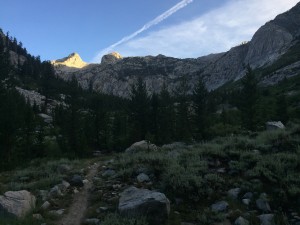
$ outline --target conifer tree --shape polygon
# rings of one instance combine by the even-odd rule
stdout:
[[[205,137],[205,133],[207,128],[207,98],[208,92],[202,79],[203,78],[199,78],[199,79],[195,87],[194,86],[193,96],[194,116],[195,136],[197,140],[202,139]]]
[[[141,77],[139,77],[137,83],[137,84],[131,86],[130,105],[130,115],[132,126],[132,141],[137,141],[145,139],[148,129],[148,121],[150,100],[147,92],[145,83],[144,82]]]
[[[243,126],[247,129],[252,131],[255,130],[256,126],[256,105],[258,98],[257,84],[258,84],[254,73],[250,67],[248,65],[247,70],[245,77],[242,80],[241,101],[240,109],[242,114],[242,118]]]

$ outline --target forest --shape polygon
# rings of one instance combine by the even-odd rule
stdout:
[[[191,94],[187,81],[188,77],[181,77],[180,85],[171,93],[166,89],[168,84],[164,84],[162,90],[158,93],[148,93],[141,73],[138,82],[131,87],[131,94],[129,99],[98,93],[90,89],[85,91],[78,84],[75,78],[68,82],[56,77],[50,61],[41,61],[39,56],[31,56],[21,42],[0,30],[0,155],[1,161],[0,170],[7,170],[26,163],[35,158],[57,158],[61,157],[76,158],[90,157],[94,151],[111,152],[115,151],[119,152],[124,150],[136,141],[144,140],[160,145],[176,142],[195,143],[204,142],[216,137],[255,132],[264,130],[266,121],[280,121],[285,124],[300,121],[300,111],[297,105],[297,97],[286,93],[300,87],[300,80],[298,76],[289,80],[285,79],[276,86],[264,87],[259,86],[259,76],[266,71],[253,70],[248,66],[246,76],[240,81],[228,84],[218,89],[209,92],[200,76],[197,84]],[[35,90],[45,97],[44,106],[32,105],[15,88],[20,87],[27,90]],[[51,100],[60,100],[61,95],[65,95],[64,104],[58,106],[52,111],[47,110]],[[42,113],[49,114],[53,119],[53,123],[47,123],[38,115]],[[11,57],[17,55],[17,63],[12,63]]]

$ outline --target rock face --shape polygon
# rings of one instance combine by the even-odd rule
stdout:
[[[227,52],[205,56],[193,59],[178,59],[161,55],[141,57],[126,57],[122,58],[118,53],[113,53],[103,56],[101,64],[91,64],[87,66],[81,60],[79,56],[75,54],[61,60],[52,61],[55,66],[56,74],[66,80],[70,80],[75,75],[80,85],[84,88],[92,87],[94,90],[123,97],[129,97],[130,90],[130,86],[137,81],[138,76],[143,76],[148,92],[160,92],[164,82],[168,85],[169,91],[174,90],[179,84],[182,76],[188,77],[188,81],[192,89],[198,78],[202,77],[206,85],[209,90],[215,89],[230,81],[234,81],[243,77],[245,73],[245,65],[249,64],[253,68],[263,67],[271,64],[278,59],[299,41],[300,27],[300,2],[295,7],[285,13],[280,15],[260,28],[254,35],[251,41],[238,46],[234,47]],[[295,72],[288,72],[291,68],[282,68],[280,72],[271,74],[263,78],[262,84],[267,85],[271,85],[283,79],[284,76],[290,77],[297,75]],[[299,64],[295,63],[294,68],[298,68]]]
[[[36,198],[29,192],[25,190],[21,190],[23,191],[11,191],[5,192],[3,196],[0,196],[0,216],[2,212],[3,213],[9,213],[14,215],[18,217],[22,217],[24,216],[35,207],[36,202]]]
[[[56,60],[51,61],[52,64],[56,66],[65,66],[75,68],[82,68],[88,65],[87,63],[82,60],[78,53],[73,53],[68,56],[64,58]]]
[[[144,140],[137,142],[133,144],[128,148],[124,151],[128,153],[133,153],[135,152],[148,150],[152,151],[156,151],[157,150],[157,146],[148,142]]]
[[[103,56],[101,60],[101,64],[111,64],[115,63],[119,60],[123,58],[118,52],[113,52],[109,54]]]
[[[170,202],[163,193],[156,192],[145,189],[139,189],[134,187],[130,187],[121,193],[121,197],[119,203],[118,209],[121,215],[128,216],[145,216],[150,224],[156,225],[163,224],[167,219],[170,212]]]

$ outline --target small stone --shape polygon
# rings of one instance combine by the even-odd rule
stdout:
[[[61,216],[64,212],[66,210],[62,209],[58,209],[60,210],[53,210],[49,211],[49,215],[50,214],[57,217]]]
[[[257,208],[263,211],[264,212],[270,212],[271,210],[269,203],[265,200],[263,199],[258,199],[257,201],[256,199],[256,204]]]
[[[42,204],[41,209],[43,210],[47,210],[51,205],[48,201],[46,201]]]
[[[41,214],[33,214],[32,217],[37,220],[43,220],[43,218]]]
[[[257,217],[260,219],[261,225],[273,225],[275,224],[273,219],[274,217],[274,215],[272,214],[263,214]]]
[[[86,179],[84,179],[83,182],[85,184],[89,183],[90,182]]]
[[[70,183],[72,186],[79,187],[83,187],[84,185],[82,178],[80,175],[74,175],[71,180]]]
[[[228,194],[229,197],[233,199],[237,199],[239,194],[241,191],[241,189],[239,188],[233,188],[235,189],[230,189],[227,194]]]
[[[63,195],[58,185],[55,185],[54,187],[50,189],[49,193],[49,197],[51,198],[55,198],[63,196]]]
[[[219,212],[223,212],[227,210],[229,205],[226,201],[220,201],[212,205],[211,206],[212,211]]]
[[[76,194],[80,192],[78,191],[76,187],[73,191],[75,195]]]
[[[98,208],[102,211],[107,211],[108,209],[108,207],[100,207]]]
[[[137,181],[140,183],[146,182],[150,181],[150,180],[149,176],[144,173],[142,173],[137,176]]]
[[[114,170],[110,169],[106,169],[102,174],[103,177],[111,177],[115,175],[116,173]]]
[[[63,179],[62,184],[67,190],[70,186],[70,183],[64,180]]]
[[[253,193],[252,192],[248,192],[244,194],[243,199],[252,199],[253,195]]]
[[[251,200],[249,199],[242,199],[243,204],[248,205],[250,204]]]
[[[240,216],[241,217],[238,217],[235,221],[234,225],[249,225],[249,221]]]

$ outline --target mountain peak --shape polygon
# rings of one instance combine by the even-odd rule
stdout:
[[[75,53],[72,53],[68,56],[61,59],[51,61],[52,64],[56,66],[59,65],[61,65],[69,67],[78,68],[82,68],[88,65],[89,64],[83,61],[78,53],[74,52]]]
[[[119,60],[123,58],[120,53],[116,52],[112,52],[112,53],[107,54],[103,56],[101,60],[101,64],[110,64],[114,63]]]

